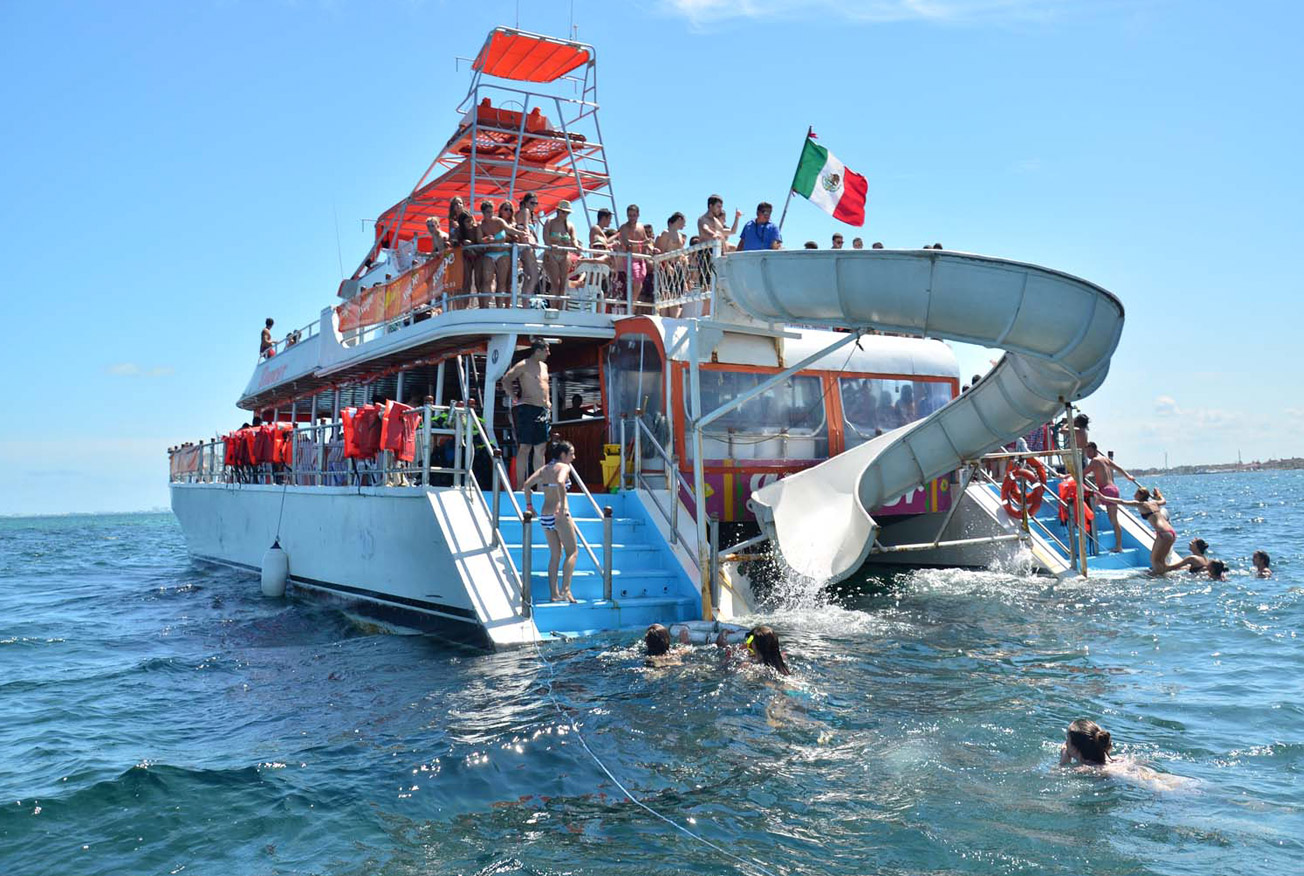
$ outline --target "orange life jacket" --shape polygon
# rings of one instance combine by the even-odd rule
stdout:
[[[1077,483],[1072,477],[1065,477],[1061,482],[1058,488],[1058,495],[1060,499],[1059,518],[1061,524],[1067,524],[1069,517],[1069,508],[1073,508],[1075,523],[1077,518]],[[1088,526],[1094,521],[1094,512],[1090,504],[1084,502],[1084,515]]]

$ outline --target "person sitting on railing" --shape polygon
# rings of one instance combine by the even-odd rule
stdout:
[[[265,358],[269,358],[275,355],[275,348],[271,330],[274,324],[274,320],[270,317],[265,320],[265,326],[261,333],[260,348],[260,357]]]
[[[532,474],[523,485],[524,507],[533,513],[532,490],[537,485],[544,491],[544,504],[538,520],[544,530],[550,550],[548,578],[551,601],[558,602],[563,600],[573,603],[579,601],[571,593],[571,581],[578,554],[576,531],[568,509],[567,492],[574,455],[574,446],[563,440],[550,446],[548,462]],[[564,554],[562,569],[562,582],[559,590],[556,576]]]
[[[658,268],[662,282],[672,296],[682,295],[686,291],[688,283],[688,256],[680,256],[662,261]],[[686,239],[683,230],[686,224],[686,218],[683,213],[677,211],[668,218],[666,230],[656,238],[655,247],[660,253],[671,253],[685,249]],[[673,318],[679,317],[682,312],[682,304],[675,304],[664,309],[661,315]]]
[[[538,207],[537,195],[531,192],[524,195],[520,200],[520,207],[516,215],[517,241],[523,245],[519,249],[521,266],[523,274],[523,284],[520,290],[520,300],[523,305],[535,294],[541,275],[540,267],[534,249],[538,242],[533,226],[537,220],[536,212]]]

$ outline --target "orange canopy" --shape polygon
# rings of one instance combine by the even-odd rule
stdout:
[[[489,199],[497,203],[507,196],[511,188],[512,166],[481,164],[477,167],[476,190],[471,192],[471,162],[463,162],[380,215],[376,222],[376,234],[393,233],[392,239],[408,240],[418,233],[425,234],[425,220],[431,216],[439,217],[446,233],[449,204],[453,196],[461,197],[467,207],[475,216],[479,216],[479,201]],[[562,199],[575,201],[574,210],[579,211],[580,186],[570,168],[522,168],[517,169],[513,197],[518,200],[527,192],[534,192],[539,200],[539,214],[551,214]],[[592,191],[607,185],[606,177],[580,173],[580,181],[585,191]],[[390,227],[401,213],[401,224]]]
[[[496,77],[529,82],[551,82],[582,65],[592,60],[591,48],[580,44],[521,32],[504,28],[498,28],[491,32],[473,65],[474,70]]]

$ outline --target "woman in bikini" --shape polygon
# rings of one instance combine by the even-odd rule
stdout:
[[[575,527],[568,510],[567,491],[574,454],[574,447],[570,442],[562,441],[549,446],[546,464],[531,475],[523,485],[525,507],[533,512],[531,490],[537,486],[544,492],[544,506],[537,519],[543,528],[550,550],[548,577],[551,602],[577,602],[571,591],[571,581],[578,554]],[[557,585],[558,565],[562,565],[562,584],[560,592]]]
[[[1133,500],[1124,500],[1102,495],[1096,497],[1099,502],[1137,507],[1142,518],[1152,525],[1156,532],[1151,554],[1151,574],[1162,575],[1168,570],[1167,558],[1176,540],[1176,532],[1162,510],[1167,501],[1156,487],[1153,491],[1138,487]]]
[[[571,203],[567,200],[561,200],[556,207],[556,215],[544,225],[544,243],[547,248],[544,255],[544,271],[549,287],[549,294],[554,298],[553,305],[560,308],[569,291],[568,278],[571,272],[570,260],[572,251],[577,250],[579,245],[574,226],[570,223]]]

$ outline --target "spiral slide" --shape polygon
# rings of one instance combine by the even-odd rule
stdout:
[[[971,343],[1005,350],[1004,357],[978,385],[929,416],[754,492],[751,501],[759,522],[793,569],[816,580],[839,581],[856,571],[872,549],[879,528],[869,512],[920,485],[957,469],[964,461],[989,452],[1057,416],[1065,402],[1086,397],[1102,384],[1122,332],[1125,311],[1116,296],[1090,282],[1043,267],[980,255],[928,250],[798,251],[737,252],[717,261],[722,301],[763,322],[834,328],[873,329]]]

